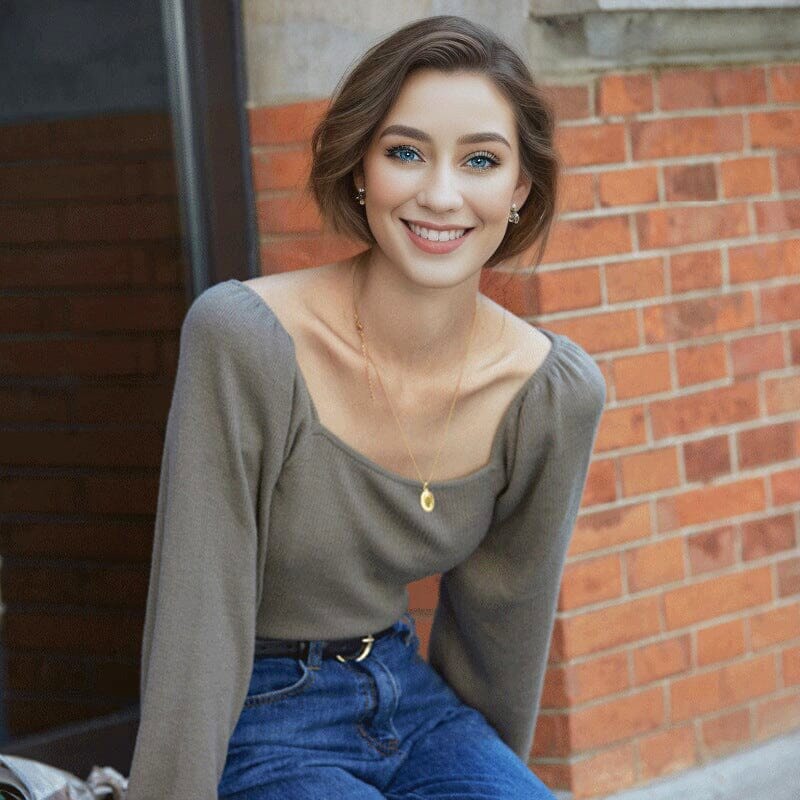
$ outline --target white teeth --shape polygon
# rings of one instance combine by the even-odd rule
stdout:
[[[459,238],[464,235],[466,229],[455,229],[443,231],[433,230],[422,227],[409,222],[408,224],[414,233],[421,237],[431,241],[447,241]]]

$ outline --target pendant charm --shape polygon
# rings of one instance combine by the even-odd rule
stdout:
[[[427,512],[431,512],[434,508],[435,501],[433,493],[428,488],[428,484],[426,481],[420,496],[420,503],[423,509]]]

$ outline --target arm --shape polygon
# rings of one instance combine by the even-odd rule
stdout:
[[[498,499],[489,532],[474,552],[463,562],[443,574],[429,644],[429,660],[463,701],[482,712],[507,744],[526,762],[533,740],[563,566],[583,491],[596,433],[605,400],[605,383],[598,367],[587,353],[570,341],[566,342],[564,357],[545,380],[534,385],[521,403],[515,457],[509,467],[509,483]]]
[[[263,552],[256,512],[260,484],[271,477],[264,470],[264,447],[269,436],[273,452],[283,453],[281,415],[267,412],[264,394],[274,380],[263,365],[269,356],[250,331],[242,331],[244,313],[220,287],[211,287],[193,301],[181,329],[179,360],[164,442],[141,658],[141,714],[126,800],[215,800],[230,737],[245,698],[252,671],[257,595],[257,565]]]

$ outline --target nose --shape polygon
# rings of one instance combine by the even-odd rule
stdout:
[[[428,208],[432,211],[439,213],[460,209],[464,203],[457,177],[447,164],[443,163],[438,166],[427,170],[417,196],[417,201],[420,205]]]

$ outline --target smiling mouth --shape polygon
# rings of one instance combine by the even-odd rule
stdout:
[[[456,240],[461,238],[467,233],[473,229],[472,227],[460,228],[455,228],[444,230],[437,230],[424,227],[403,219],[402,222],[414,233],[421,238],[433,242],[446,242]]]

